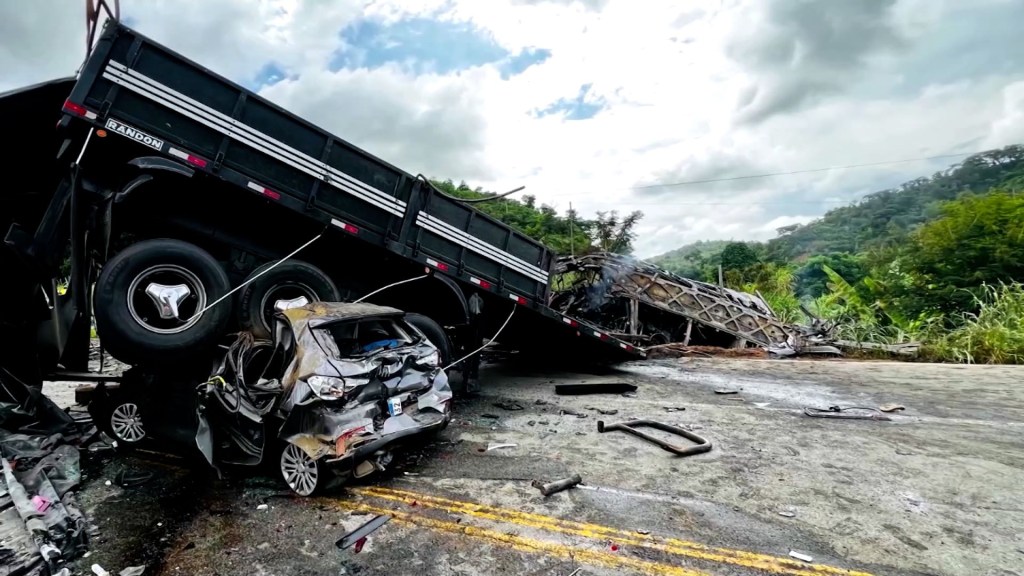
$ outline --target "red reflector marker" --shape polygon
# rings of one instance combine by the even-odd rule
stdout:
[[[79,104],[73,102],[69,100],[66,100],[63,106],[63,110],[75,114],[79,116],[85,116],[87,109],[83,106]]]
[[[199,167],[204,168],[207,166],[207,162],[203,159],[192,155],[188,155],[186,159],[188,162]],[[279,195],[276,196],[279,198]]]
[[[429,258],[425,261],[430,265],[433,266],[442,271],[447,271],[450,269],[446,263],[440,262]]]
[[[332,219],[331,224],[338,227],[347,232],[354,235],[359,233],[359,228],[353,225],[341,221],[336,219]]]
[[[263,189],[265,190],[261,193],[265,196],[273,200],[279,200],[281,197],[280,193],[274,191],[269,189]]]
[[[528,302],[527,301],[525,297],[519,296],[515,294],[509,294],[510,299],[511,299],[519,304],[524,305]]]

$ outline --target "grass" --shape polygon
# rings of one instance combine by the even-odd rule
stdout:
[[[983,286],[984,295],[976,298],[980,311],[975,314],[963,314],[959,325],[955,328],[927,339],[922,352],[925,358],[941,361],[974,364],[1024,364],[1024,285],[1015,282],[1010,284],[990,285]]]

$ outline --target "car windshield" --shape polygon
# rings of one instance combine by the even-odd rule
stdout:
[[[315,330],[316,337],[324,347],[326,352],[338,358],[358,357],[367,355],[383,349],[389,349],[410,344],[416,340],[415,336],[392,319],[375,318],[355,321],[342,321],[320,327]]]

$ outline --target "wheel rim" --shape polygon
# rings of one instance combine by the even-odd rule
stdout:
[[[124,403],[115,407],[110,418],[111,429],[116,439],[129,443],[133,443],[141,441],[146,436],[139,410],[137,405],[133,403]]]
[[[264,294],[260,304],[261,316],[261,321],[264,329],[270,332],[274,316],[278,311],[293,307],[304,305],[312,302],[319,301],[319,297],[313,289],[305,284],[297,282],[283,282],[274,286]]]
[[[128,289],[127,302],[129,312],[135,322],[148,331],[159,334],[177,334],[189,329],[202,317],[201,311],[206,307],[207,297],[205,287],[195,274],[183,267],[175,265],[160,265],[151,267],[136,275]]]
[[[281,458],[281,472],[288,486],[296,493],[302,496],[309,496],[315,491],[319,477],[319,473],[316,462],[300,448],[293,444],[288,444],[283,450]]]

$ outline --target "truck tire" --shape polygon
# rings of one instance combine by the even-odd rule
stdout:
[[[117,359],[130,364],[170,364],[210,347],[225,329],[231,315],[231,302],[223,302],[197,315],[203,309],[228,292],[230,283],[223,269],[213,257],[195,245],[172,239],[154,239],[136,243],[118,253],[105,264],[95,286],[95,310],[97,331],[106,350]]]
[[[441,326],[429,317],[415,313],[408,313],[404,316],[406,321],[421,331],[434,346],[439,349],[441,366],[446,366],[452,359],[452,348],[451,343],[447,335]]]
[[[330,302],[340,300],[340,294],[335,284],[323,271],[311,264],[298,260],[288,260],[267,272],[242,289],[239,299],[239,323],[242,329],[252,332],[257,338],[267,339],[271,338],[273,317],[279,303],[305,298],[307,302],[322,301]],[[260,266],[247,277],[246,281],[255,277],[279,261],[273,261]]]

